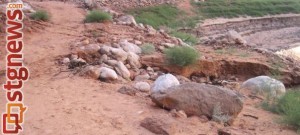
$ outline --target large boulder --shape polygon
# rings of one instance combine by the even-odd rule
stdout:
[[[164,74],[166,75],[162,75],[158,77],[155,81],[153,86],[151,90],[151,93],[163,93],[170,87],[175,86],[180,84],[177,78],[171,74]]]
[[[99,70],[100,74],[100,79],[102,79],[106,81],[111,81],[119,79],[118,78],[118,76],[115,71],[109,68],[105,67],[101,67]]]
[[[254,95],[260,95],[262,96],[271,98],[280,97],[284,95],[286,91],[285,87],[283,83],[275,79],[271,78],[267,76],[257,76],[259,77],[252,78],[246,81],[241,85],[240,90],[243,91],[247,92]]]
[[[215,86],[195,83],[187,83],[180,85],[171,87],[166,90],[165,93],[155,93],[151,94],[152,101],[162,108],[169,109],[183,110],[188,116],[201,116],[199,117],[205,116],[211,119],[217,116],[227,119],[226,123],[231,125],[233,121],[241,111],[243,107],[243,102],[241,97],[233,91],[231,90]],[[218,110],[218,112],[215,111]]]

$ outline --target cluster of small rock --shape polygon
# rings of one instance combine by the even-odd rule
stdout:
[[[70,57],[62,59],[62,63],[68,64],[70,68],[79,68],[80,66],[81,71],[81,75],[87,75],[91,77],[96,79],[100,79],[106,81],[114,81],[122,78],[126,80],[139,80],[148,79],[152,77],[158,76],[150,66],[146,69],[140,69],[142,66],[140,62],[140,57],[139,55],[143,52],[139,46],[124,39],[119,42],[120,43],[115,43],[111,45],[97,44],[89,44],[85,46],[80,47],[77,53],[69,56]]]
[[[227,34],[214,36],[208,37],[203,37],[201,41],[204,43],[202,44],[211,45],[240,45],[245,46],[247,45],[247,41],[237,32],[233,30],[231,30],[226,33]]]

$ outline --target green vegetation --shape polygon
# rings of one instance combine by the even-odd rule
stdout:
[[[183,11],[173,6],[165,4],[166,5],[161,5],[143,8],[139,8],[128,11],[130,14],[134,15],[137,22],[150,25],[157,29],[162,26],[166,26],[170,28],[186,27],[190,27],[193,28],[199,21],[199,16],[189,16]]]
[[[150,25],[154,27],[154,28],[158,28],[161,26],[172,26],[176,20],[176,19],[182,12],[180,11],[175,7],[168,5],[159,5],[161,6],[156,6],[144,8],[140,8],[129,11],[129,13],[133,14],[134,15],[137,22]]]
[[[279,60],[272,60],[273,62],[271,66],[272,68],[270,71],[271,77],[276,79],[280,79],[282,76],[280,70],[280,69],[285,68],[284,63]]]
[[[37,11],[31,15],[30,16],[31,19],[41,21],[48,21],[49,19],[49,15],[46,11],[40,10],[38,11]]]
[[[295,127],[299,132],[300,130],[300,91],[298,90],[289,90],[284,96],[276,100],[267,100],[263,102],[262,107],[267,110],[282,115],[282,120],[280,121],[284,124]]]
[[[187,33],[177,31],[173,31],[169,34],[175,37],[179,38],[184,42],[190,45],[194,45],[197,44],[198,40],[195,36]]]
[[[155,46],[152,44],[147,43],[141,46],[142,52],[144,54],[153,54],[155,51]]]
[[[190,65],[195,63],[197,60],[199,56],[199,54],[197,50],[191,47],[185,46],[178,46],[168,49],[166,49],[164,53],[165,53],[167,61],[169,64],[174,65],[180,66],[182,67]]]
[[[249,16],[258,16],[278,14],[289,13],[300,13],[300,1],[298,0],[206,0],[208,1],[198,3],[194,3],[195,7],[196,7],[198,12],[203,16],[207,18],[223,17],[227,17],[229,18],[248,15]]]
[[[184,27],[194,28],[199,21],[199,16],[187,16],[187,14],[176,7],[170,5],[164,4],[166,5],[161,5],[143,8],[139,8],[128,11],[128,13],[132,14],[135,18],[138,23],[141,23],[153,26],[156,29],[160,29],[158,28],[165,26],[163,27],[171,28],[170,33],[172,35],[181,39],[185,42],[191,45],[195,45],[198,41],[195,36],[191,35],[187,33],[176,31],[177,28]]]
[[[92,11],[91,11],[86,15],[85,22],[88,23],[100,22],[104,22],[107,21],[112,20],[112,16],[108,13],[102,11],[94,10]]]

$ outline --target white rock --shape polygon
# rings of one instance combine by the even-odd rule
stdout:
[[[164,74],[166,75],[162,75],[158,77],[154,83],[154,85],[151,90],[152,93],[156,93],[159,92],[164,93],[167,88],[178,85],[180,84],[177,78],[171,74]]]
[[[84,0],[84,4],[89,8],[93,8],[97,6],[96,2],[97,4],[96,0]]]
[[[167,48],[170,48],[175,47],[175,44],[169,43],[163,43],[161,44]]]
[[[115,68],[119,75],[120,75],[125,79],[130,79],[131,74],[130,73],[130,72],[127,68],[123,63],[124,62],[119,61],[118,62]]]
[[[140,60],[140,57],[136,54],[132,52],[129,52],[128,55],[128,59],[127,59],[130,66],[134,68],[140,68],[142,66],[139,60]]]
[[[120,25],[121,24],[129,25],[132,24],[136,26],[137,24],[134,17],[131,15],[124,15],[120,17],[117,19],[117,21]]]
[[[143,92],[147,92],[150,91],[150,85],[146,82],[137,82],[134,86],[135,88]]]
[[[139,45],[143,44],[142,43],[141,41],[136,40],[135,39],[134,44]]]
[[[118,77],[117,73],[113,70],[109,68],[105,67],[101,67],[99,70],[100,74],[100,78],[106,80],[117,80],[118,78]]]
[[[227,35],[227,38],[229,42],[234,42],[234,43],[243,45],[247,44],[247,41],[244,39],[243,38],[239,33],[233,30],[230,30]]]
[[[68,58],[63,58],[62,62],[63,64],[67,64],[70,63],[70,59]]]
[[[148,25],[145,26],[147,30],[147,34],[150,36],[152,36],[156,34],[157,32],[152,26]]]
[[[121,40],[123,41],[119,41],[121,42],[119,43],[123,49],[127,52],[132,52],[138,54],[140,54],[142,51],[140,47],[135,44],[131,43],[126,40]]]
[[[77,56],[79,55],[72,54],[71,56],[71,60],[80,58]]]
[[[242,91],[246,91],[256,95],[258,94],[264,96],[268,96],[273,98],[276,97],[280,97],[284,95],[286,91],[285,87],[283,83],[279,81],[274,79],[267,76],[257,76],[259,77],[252,78],[246,81],[242,84],[240,88]]]
[[[123,61],[122,62],[126,60],[128,55],[127,52],[126,53],[123,49],[119,48],[111,48],[110,50],[113,55],[114,58],[119,61]]]

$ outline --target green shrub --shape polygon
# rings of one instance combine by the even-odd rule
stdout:
[[[37,11],[30,16],[31,19],[35,20],[44,21],[48,21],[49,19],[49,15],[46,11],[40,10],[38,11]]]
[[[277,100],[273,102],[263,102],[263,108],[278,114],[280,114],[283,116],[282,121],[283,123],[294,127],[299,131],[300,131],[300,91],[290,90],[284,96]]]
[[[199,54],[197,50],[191,47],[185,46],[176,46],[178,47],[169,48],[171,49],[166,49],[164,53],[165,53],[166,57],[168,63],[174,65],[181,66],[181,67],[190,65],[195,63],[197,60],[199,56]]]
[[[193,35],[183,32],[176,31],[172,31],[170,34],[175,37],[179,38],[186,43],[190,45],[194,45],[198,43],[198,39]]]
[[[86,15],[85,20],[86,24],[87,23],[102,22],[112,20],[112,16],[108,13],[102,11],[94,10],[92,11],[91,11]]]
[[[152,44],[146,43],[148,44],[145,44],[141,46],[142,52],[144,54],[153,54],[155,51],[155,46]]]

